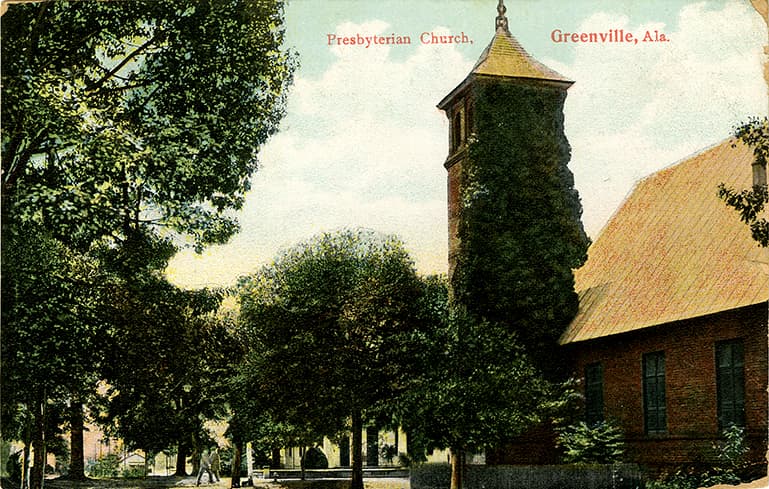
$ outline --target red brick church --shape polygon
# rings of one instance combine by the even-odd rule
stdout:
[[[716,196],[720,182],[736,188],[751,187],[752,149],[726,141],[641,181],[590,247],[588,262],[574,274],[580,301],[580,311],[560,340],[573,362],[575,377],[582,379],[587,421],[611,418],[619,422],[625,433],[628,459],[646,465],[676,465],[714,462],[713,443],[719,439],[721,430],[731,424],[744,427],[751,447],[750,460],[764,463],[767,444],[767,324],[769,289],[769,262],[765,249],[759,248],[736,213]]]
[[[767,320],[769,313],[769,260],[766,250],[757,246],[736,213],[716,196],[720,182],[737,189],[751,187],[753,154],[750,148],[725,141],[641,181],[589,248],[587,263],[575,272],[575,288],[579,296],[579,311],[560,339],[565,358],[569,358],[572,374],[582,381],[585,420],[614,419],[623,429],[626,439],[626,460],[649,467],[676,466],[714,462],[713,444],[730,423],[744,427],[751,449],[749,457],[755,464],[764,464],[767,447],[767,354]],[[461,167],[468,157],[466,148],[474,127],[473,90],[477,84],[523,85],[552,91],[553,96],[564,97],[572,82],[531,57],[509,32],[501,1],[495,36],[465,80],[438,104],[449,118],[448,195],[449,223],[449,274],[453,273],[459,242],[456,228],[462,216]],[[554,462],[554,450],[527,444],[525,450],[511,449],[496,462],[520,464]]]

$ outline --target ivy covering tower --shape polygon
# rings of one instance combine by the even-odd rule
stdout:
[[[559,336],[576,313],[578,306],[572,271],[584,263],[589,242],[581,222],[581,204],[569,167],[570,147],[565,135],[563,108],[567,90],[573,82],[532,58],[509,32],[505,6],[499,1],[495,35],[468,76],[438,104],[450,121],[449,153],[445,165],[448,171],[449,245],[450,288],[454,303],[485,319],[504,324],[515,334],[539,366],[554,366],[547,360],[555,347]]]

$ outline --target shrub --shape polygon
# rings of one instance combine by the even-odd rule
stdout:
[[[723,431],[723,440],[717,443],[713,446],[722,469],[728,471],[736,471],[744,466],[745,458],[749,450],[745,437],[744,428],[735,425],[731,425]]]
[[[305,469],[325,469],[329,466],[327,457],[324,453],[320,447],[314,447],[309,449],[306,453],[304,457],[304,465]]]
[[[563,461],[567,463],[580,464],[608,464],[620,462],[624,454],[623,434],[620,428],[609,422],[600,422],[592,426],[584,422],[580,422],[577,424],[558,429],[557,444],[564,449]]]
[[[118,456],[114,454],[108,454],[95,462],[91,468],[91,473],[89,474],[93,477],[118,477],[119,461]]]
[[[144,467],[131,466],[127,468],[123,469],[121,476],[125,478],[142,478],[146,476],[145,472]]]
[[[380,451],[380,457],[390,465],[398,455],[398,451],[396,446],[388,444],[382,444]]]

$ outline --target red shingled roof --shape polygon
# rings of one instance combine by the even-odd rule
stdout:
[[[560,339],[562,344],[584,341],[765,302],[769,297],[769,256],[752,240],[748,226],[739,220],[739,214],[717,197],[717,186],[722,182],[739,189],[751,187],[753,151],[740,143],[733,149],[729,139],[684,161],[654,174],[640,182],[615,214],[589,249],[587,263],[575,273],[576,288],[580,298],[580,311]]]

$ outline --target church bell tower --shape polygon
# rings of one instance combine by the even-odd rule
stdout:
[[[437,107],[444,111],[449,121],[449,152],[444,165],[448,172],[448,227],[449,249],[449,278],[453,276],[456,267],[457,255],[461,246],[459,232],[463,203],[466,198],[462,175],[470,155],[469,147],[475,138],[479,123],[476,104],[480,89],[488,89],[496,85],[501,86],[520,87],[524,93],[527,89],[543,89],[562,101],[567,89],[574,83],[531,57],[510,32],[503,0],[499,0],[493,38],[465,79],[438,103]],[[491,100],[492,104],[499,101],[498,107],[500,111],[512,108],[511,112],[497,115],[506,118],[517,118],[516,106],[526,104],[525,100]],[[531,136],[527,146],[537,146],[536,136]],[[519,140],[526,147],[525,134],[521,134]],[[516,90],[504,92],[509,96],[516,97]],[[562,111],[554,116],[562,118]],[[526,112],[531,108],[520,107]],[[552,115],[542,114],[543,119]],[[553,121],[557,124],[562,121]]]
[[[574,83],[530,56],[510,32],[504,4],[499,0],[494,36],[467,77],[437,104],[449,119],[449,151],[444,165],[448,172],[449,289],[453,304],[464,308],[474,316],[502,325],[515,334],[535,362],[546,370],[552,366],[558,338],[578,310],[578,297],[574,290],[573,270],[579,268],[586,259],[589,241],[581,222],[581,203],[568,165],[572,151],[565,136],[563,111],[567,90]]]

